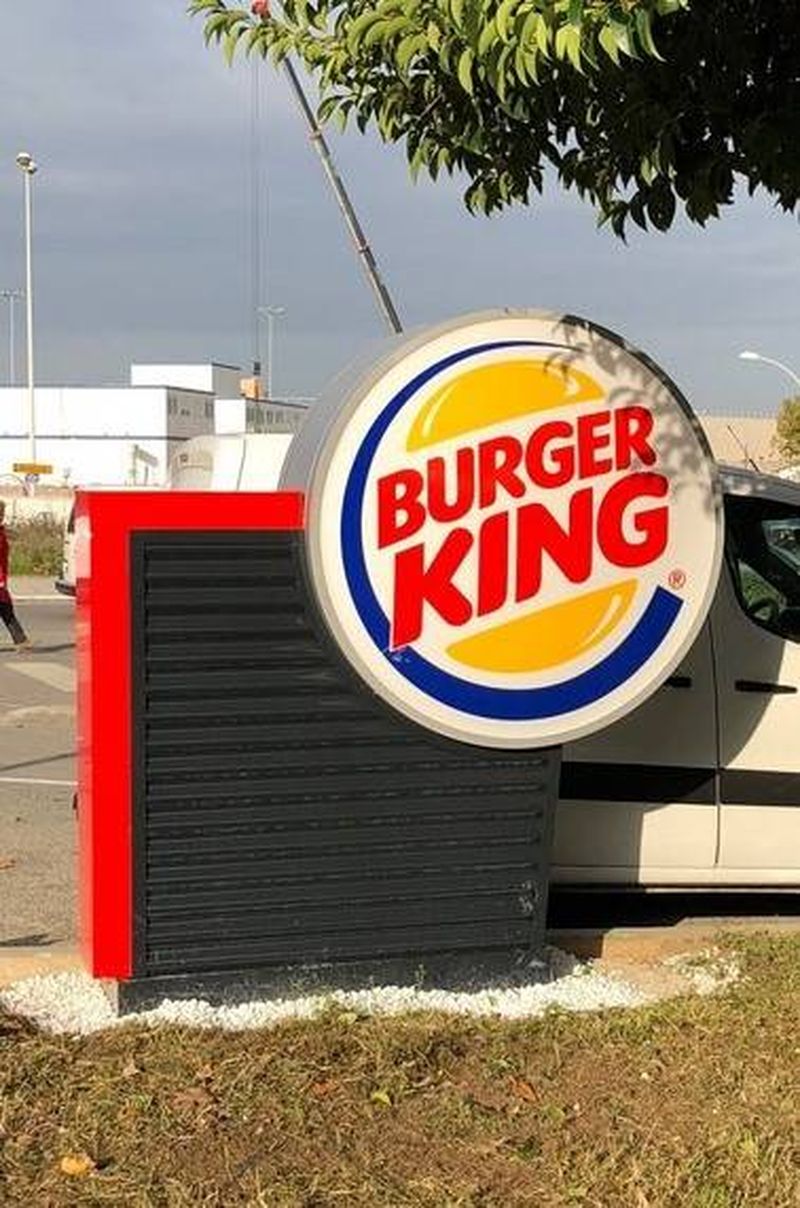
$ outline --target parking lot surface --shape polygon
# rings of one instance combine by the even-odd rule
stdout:
[[[0,947],[52,946],[74,938],[75,822],[72,806],[75,772],[74,637],[74,603],[52,592],[47,582],[23,584],[15,597],[18,614],[34,644],[30,652],[16,653],[4,629],[0,633]]]

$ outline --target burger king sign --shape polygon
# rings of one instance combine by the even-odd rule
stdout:
[[[332,636],[354,668],[373,690],[411,720],[451,738],[489,747],[533,747],[557,744],[601,728],[642,702],[674,669],[703,624],[716,584],[721,558],[722,522],[713,459],[686,401],[659,368],[618,338],[580,319],[533,312],[503,312],[469,317],[402,342],[364,375],[352,374],[307,424],[290,456],[285,479],[308,489],[307,548],[313,590]]]

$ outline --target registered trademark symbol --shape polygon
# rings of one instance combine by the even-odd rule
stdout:
[[[682,569],[676,568],[669,573],[668,580],[669,586],[676,590],[682,589],[685,586],[687,577],[685,572]]]

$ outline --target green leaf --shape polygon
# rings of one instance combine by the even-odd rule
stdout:
[[[653,40],[650,17],[648,12],[644,9],[637,9],[635,16],[637,35],[642,48],[652,57],[662,61],[663,59],[659,52]]]
[[[650,186],[657,175],[657,170],[651,160],[648,156],[644,156],[640,162],[639,169],[639,175],[644,182]]]
[[[632,57],[633,53],[629,31],[627,26],[619,22],[611,21],[608,28],[610,29],[615,41],[618,51],[622,54]]]
[[[472,72],[475,55],[469,47],[464,49],[459,59],[457,71],[457,75],[459,82],[464,90],[471,96],[474,89]]]
[[[351,52],[355,52],[358,48],[366,32],[377,22],[381,20],[380,15],[373,10],[368,10],[357,17],[348,28],[346,40],[346,44]]]
[[[453,21],[455,25],[459,30],[463,28],[463,23],[466,0],[451,0],[450,9]]]
[[[499,41],[499,32],[495,20],[486,21],[479,36],[477,46],[477,55],[483,59],[491,47]]]
[[[227,30],[222,39],[223,51],[226,62],[230,65],[233,61],[241,39],[244,30],[238,25],[234,25]]]
[[[556,33],[555,44],[555,55],[561,59],[568,59],[574,68],[582,73],[581,54],[581,30],[571,25],[560,26]]]
[[[395,61],[400,72],[405,73],[412,59],[421,51],[428,51],[428,42],[425,34],[414,34],[404,38],[400,43],[395,53]]]
[[[442,40],[442,32],[439,26],[431,20],[428,24],[426,34],[428,43],[432,50],[438,53]]]
[[[630,201],[629,206],[629,213],[634,222],[643,230],[647,230],[647,219],[645,211],[644,197],[641,192],[637,192]]]
[[[522,80],[528,79],[535,83],[538,82],[538,55],[535,47],[531,49],[526,49],[525,45],[521,43],[517,47],[515,53],[515,66],[518,74]]]
[[[487,192],[486,187],[483,181],[479,181],[472,184],[467,190],[465,197],[465,202],[468,208],[473,214],[479,212],[485,212],[487,204]]]
[[[382,17],[370,24],[363,34],[361,40],[362,47],[365,49],[369,48],[381,41],[385,41],[386,37],[387,23]]]
[[[620,61],[617,37],[611,27],[607,26],[603,26],[598,35],[598,42],[616,67]]]
[[[551,31],[547,21],[541,14],[537,14],[535,29],[535,35],[536,43],[540,52],[545,56],[549,55],[551,43]]]
[[[571,24],[577,27],[581,26],[584,14],[584,0],[569,0],[568,19]]]
[[[495,19],[496,25],[500,38],[504,41],[508,41],[511,18],[515,9],[519,5],[519,0],[502,0],[498,8]]]
[[[668,230],[674,219],[676,207],[676,201],[674,193],[668,182],[662,181],[648,194],[647,205],[647,214],[652,224],[660,231]]]
[[[506,74],[506,68],[514,52],[514,48],[508,43],[503,48],[498,58],[495,68],[495,77],[494,88],[501,101],[505,103],[507,95],[508,78]]]

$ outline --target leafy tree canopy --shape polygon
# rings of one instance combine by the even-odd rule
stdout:
[[[775,441],[776,450],[783,461],[789,465],[800,464],[800,394],[784,400],[778,416]]]
[[[621,236],[629,219],[644,228],[669,229],[678,207],[701,225],[732,202],[737,179],[752,192],[764,188],[787,212],[796,209],[800,195],[800,6],[796,0],[373,0],[285,0],[281,7],[258,0],[248,10],[220,0],[190,0],[190,11],[204,15],[207,40],[220,42],[230,58],[240,46],[278,61],[289,53],[297,55],[319,82],[321,119],[376,127],[385,142],[404,142],[412,173],[462,172],[468,179],[465,201],[472,210],[490,213],[540,193],[549,166],[565,187],[577,190]]]

